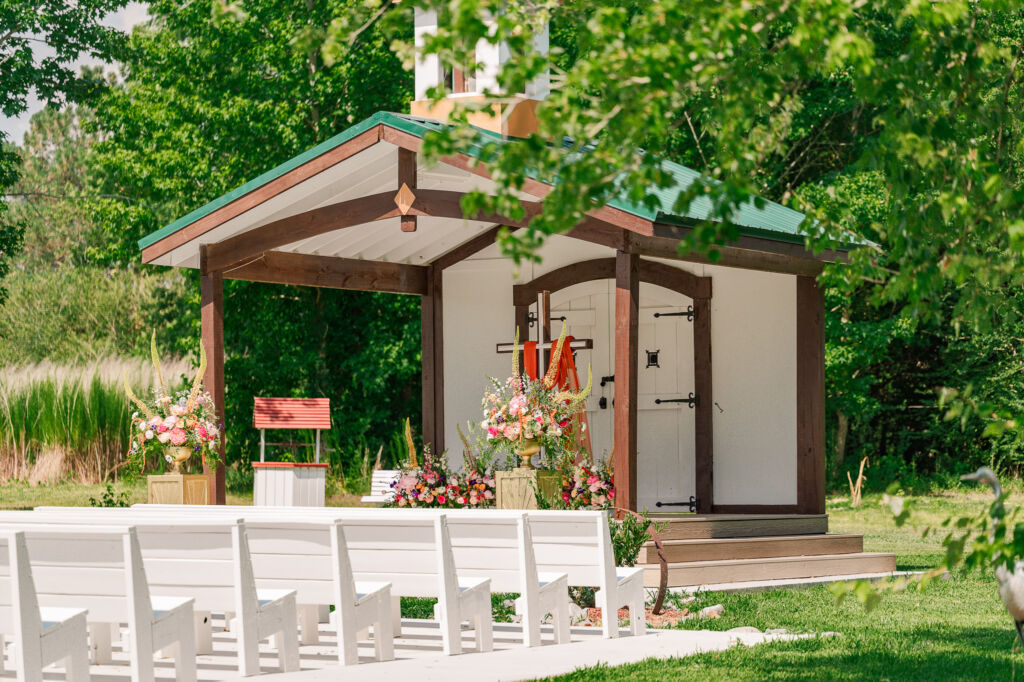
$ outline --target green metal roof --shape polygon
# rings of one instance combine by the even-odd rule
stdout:
[[[298,155],[139,240],[140,249],[146,248],[240,197],[262,186],[379,124],[421,137],[432,130],[440,130],[446,125],[438,121],[389,112],[379,112],[341,133]],[[657,208],[639,205],[622,197],[611,200],[608,205],[645,219],[658,222],[685,224],[706,219],[712,208],[710,200],[705,197],[694,198],[684,215],[676,214],[674,207],[676,198],[701,176],[699,172],[670,161],[663,161],[663,168],[676,177],[676,186],[651,190],[657,201]],[[803,214],[765,199],[760,209],[751,201],[740,206],[734,220],[743,234],[780,241],[802,243],[804,236],[799,228],[804,219]],[[501,140],[497,134],[481,130],[480,135]]]

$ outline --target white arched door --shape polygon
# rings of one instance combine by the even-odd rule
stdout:
[[[694,389],[692,322],[682,315],[693,302],[688,298],[657,286],[640,283],[637,440],[638,458],[638,509],[656,510],[656,502],[685,502],[695,493],[694,438],[694,411],[686,403],[670,402],[687,398]],[[594,376],[594,387],[587,401],[587,412],[594,455],[602,460],[610,456],[613,440],[614,356],[614,281],[602,280],[572,286],[552,294],[552,317],[565,319],[567,333],[579,338],[593,338],[594,350],[577,352],[576,363],[582,376],[590,365]],[[563,320],[552,321],[552,334],[557,337]],[[660,511],[686,511],[685,507],[663,507]]]

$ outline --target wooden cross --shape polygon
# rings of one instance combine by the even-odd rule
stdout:
[[[554,345],[551,336],[550,291],[543,291],[538,294],[537,308],[539,313],[537,317],[537,349],[538,357],[537,370],[538,378],[544,376],[546,371],[544,350],[551,350]],[[570,345],[571,351],[593,349],[593,339],[574,339]],[[499,343],[496,347],[496,353],[512,353],[516,347],[514,343]],[[522,351],[524,347],[521,340],[518,350]]]

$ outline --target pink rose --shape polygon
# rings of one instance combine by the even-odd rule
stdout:
[[[185,443],[187,437],[185,432],[180,428],[175,428],[170,431],[170,435],[169,437],[172,444],[177,445],[181,445]]]

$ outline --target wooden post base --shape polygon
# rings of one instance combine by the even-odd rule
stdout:
[[[553,499],[560,489],[560,476],[558,472],[517,467],[511,471],[497,471],[495,477],[497,508],[502,509],[537,509],[536,490],[540,491],[541,495],[547,499]]]
[[[203,505],[210,504],[209,493],[210,481],[214,478],[214,474],[164,474],[147,476],[148,504],[180,504]]]

